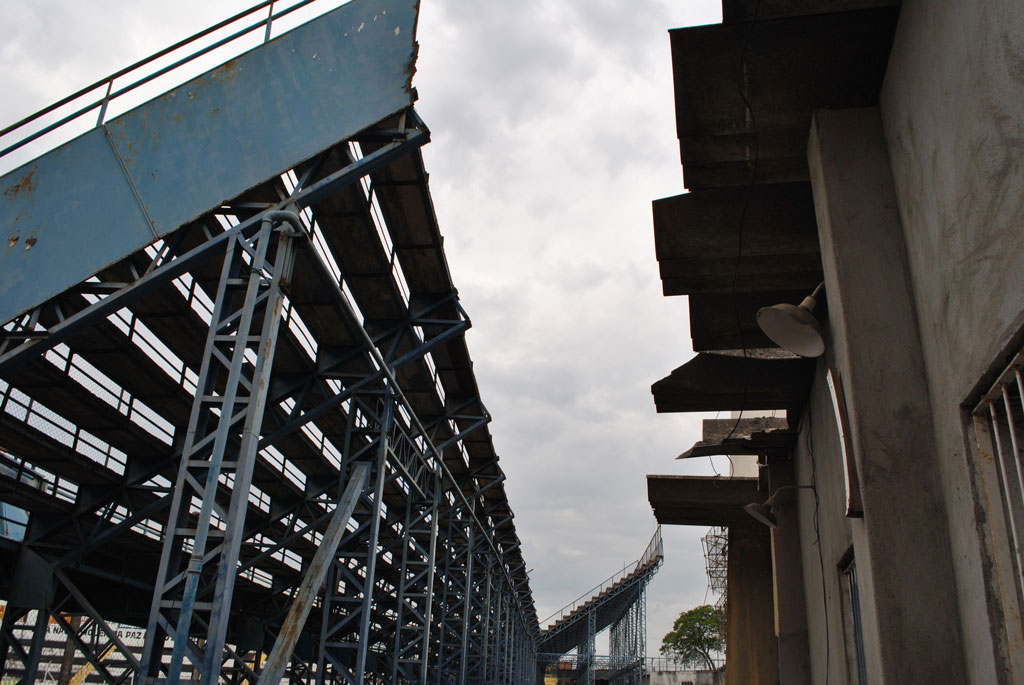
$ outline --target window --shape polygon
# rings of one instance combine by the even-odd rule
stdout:
[[[847,627],[847,657],[849,665],[849,670],[852,676],[851,681],[861,685],[867,685],[866,663],[861,615],[859,591],[856,563],[851,547],[841,560],[839,566],[842,583],[844,621]]]
[[[1008,645],[1021,645],[1024,638],[1020,607],[1024,606],[1024,547],[1024,465],[1021,460],[1024,435],[1024,371],[1024,351],[1020,351],[995,377],[994,381],[973,408],[971,418],[977,443],[977,468],[981,474],[980,485],[984,491],[978,495],[986,506],[993,562],[991,583],[1002,606],[1004,637]],[[1019,666],[1024,660],[1024,655],[1010,651],[1009,658]]]
[[[0,502],[0,537],[8,538],[17,541],[23,540],[26,531],[28,519],[28,512],[20,508],[5,502]]]

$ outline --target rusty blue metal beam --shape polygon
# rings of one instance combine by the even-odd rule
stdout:
[[[242,55],[114,119],[0,177],[0,229],[8,247],[0,253],[0,320],[6,321],[90,277],[94,273],[230,199],[393,114],[408,108],[415,101],[411,81],[416,52],[415,31],[418,6],[404,0],[356,0]]]
[[[226,232],[215,236],[205,243],[176,258],[154,262],[154,267],[135,282],[122,284],[109,295],[86,309],[65,319],[45,332],[31,337],[0,355],[0,373],[7,372],[67,340],[100,318],[107,316],[156,288],[184,274],[201,262],[211,259],[235,233],[250,235],[257,230],[262,219],[262,214],[250,218]],[[404,138],[381,148],[272,207],[271,211],[289,206],[300,208],[308,207],[319,198],[348,184],[413,148],[427,143],[428,135],[424,129],[408,129]],[[14,276],[0,272],[0,296],[6,279]],[[6,304],[0,300],[0,311]]]

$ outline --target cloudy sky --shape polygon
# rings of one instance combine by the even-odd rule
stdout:
[[[646,498],[645,474],[711,474],[712,464],[676,462],[673,457],[699,439],[699,415],[656,415],[649,385],[691,357],[685,298],[663,298],[654,253],[650,201],[683,192],[674,122],[668,28],[720,21],[720,2],[713,0],[523,0],[517,2],[422,0],[419,29],[418,110],[434,135],[424,153],[453,276],[475,327],[467,335],[483,397],[494,418],[491,428],[503,466],[539,614],[545,617],[637,558],[656,526]],[[73,91],[251,4],[246,1],[121,2],[94,0],[39,0],[4,3],[5,40],[0,46],[0,125],[5,125]],[[678,612],[704,602],[706,586],[698,529],[666,528],[666,563],[649,588],[649,653],[654,653]]]

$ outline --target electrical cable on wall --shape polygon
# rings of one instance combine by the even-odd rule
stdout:
[[[760,0],[755,0],[751,19],[741,52],[737,73],[737,89],[750,119],[753,155],[751,174],[741,211],[737,234],[737,250],[731,288],[731,295],[735,320],[744,358],[742,402],[741,407],[745,405],[748,393],[748,382],[749,370],[746,361],[750,357],[742,327],[737,298],[737,289],[738,275],[743,253],[743,234],[746,216],[757,177],[759,162],[759,139],[755,113],[747,95],[745,83],[746,57],[754,28],[757,22]],[[735,433],[742,419],[744,410],[741,408],[734,424],[723,442],[729,440]]]
[[[817,547],[819,564],[821,574],[822,596],[825,630],[825,685],[829,684],[830,668],[830,636],[828,616],[828,605],[823,554],[821,543],[819,515],[820,503],[817,487],[816,476],[816,465],[813,451],[811,406],[809,402],[805,413],[807,430],[806,446],[811,465],[811,483],[815,501],[815,506],[813,518],[813,526],[815,534],[815,546]]]

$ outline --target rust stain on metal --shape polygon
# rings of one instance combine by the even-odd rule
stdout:
[[[39,240],[34,236],[33,236],[26,239],[25,244],[25,250],[27,251],[31,249]]]
[[[34,180],[35,167],[24,175],[20,181],[9,187],[3,191],[4,196],[13,201],[17,197],[22,194],[30,194],[34,192],[36,188],[36,184]]]
[[[21,237],[15,234],[13,234],[8,237],[8,249],[13,248],[18,242]]]
[[[208,79],[210,82],[215,80],[223,82],[236,78],[240,69],[239,61],[237,58],[228,61],[219,67],[210,72]]]

